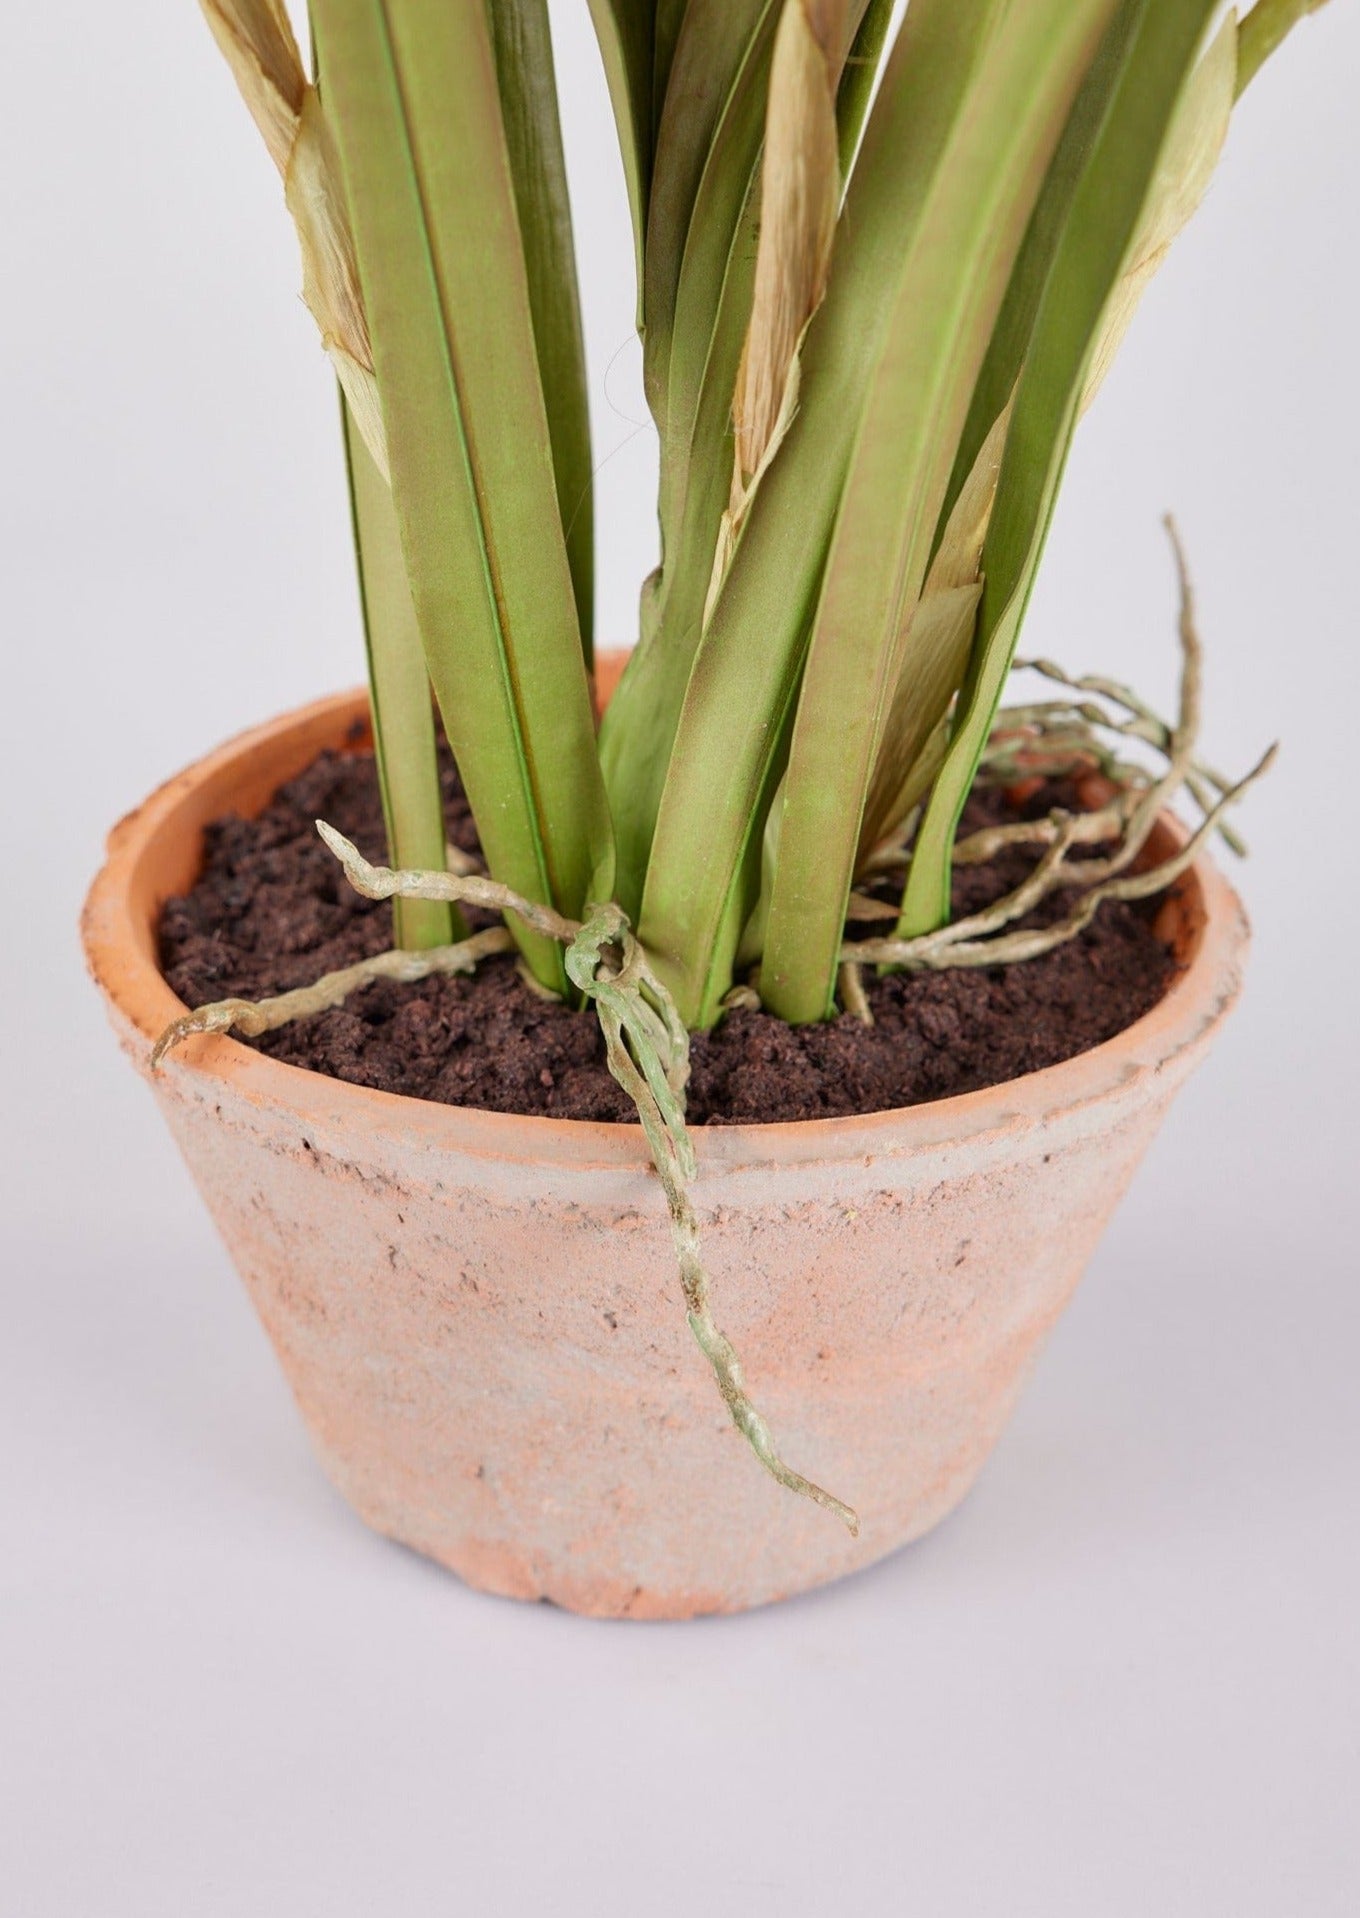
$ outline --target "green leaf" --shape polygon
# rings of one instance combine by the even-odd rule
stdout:
[[[1036,312],[1089,150],[1102,122],[1137,20],[1142,0],[1122,0],[1078,94],[1030,222],[977,382],[956,453],[941,520],[942,529],[1004,407],[1014,394],[1033,332]]]
[[[840,164],[843,179],[848,177],[868,110],[896,0],[868,0],[848,54],[838,96],[838,117],[840,132]]]
[[[790,1022],[820,1020],[831,1012],[847,904],[859,851],[866,797],[913,630],[908,615],[920,597],[961,429],[1026,229],[1075,97],[1114,10],[1114,0],[1029,2],[1000,19],[922,202],[898,280],[884,295],[893,301],[840,505],[813,629],[790,753],[780,848],[761,973],[761,997],[769,1009]]]
[[[758,185],[775,45],[783,17],[794,5],[801,14],[808,0],[744,0],[742,7],[709,14],[707,52],[719,66],[738,49],[728,46],[739,16],[747,22],[738,57],[731,59],[731,83],[715,123],[692,198],[676,279],[668,354],[662,454],[661,506],[664,565],[676,571],[701,562],[687,550],[675,553],[672,544],[685,506],[684,489],[696,470],[716,463],[725,481],[730,473],[731,445],[716,447],[697,428],[706,397],[713,392],[730,413],[751,309],[751,283],[761,215]],[[705,22],[702,0],[693,0],[679,50],[680,62],[691,52]],[[661,197],[676,130],[670,118],[663,126],[657,164],[657,195]],[[843,34],[851,41],[864,15],[866,0],[831,10],[844,16]],[[677,61],[677,109],[683,105],[687,69]],[[686,152],[693,158],[688,116],[682,117]],[[844,38],[830,57],[838,69],[846,46]]]
[[[1238,59],[1236,15],[1230,11],[1184,86],[1171,120],[1133,241],[1102,318],[1082,393],[1081,412],[1090,405],[1121,345],[1141,298],[1174,242],[1201,203],[1223,150],[1236,94]]]
[[[742,211],[760,146],[766,81],[780,0],[689,0],[677,38],[654,153],[644,269],[644,383],[654,420],[666,440],[673,381],[671,363],[686,275],[685,370],[679,377],[682,391],[695,398],[705,350],[699,333],[712,324],[732,237]],[[682,426],[678,444],[688,443]]]
[[[651,0],[654,19],[653,87],[652,139],[654,144],[669,86],[676,48],[689,0]],[[641,4],[646,5],[648,0],[641,0]]]
[[[1213,8],[1213,0],[1140,0],[1129,9],[1112,74],[1105,75],[1106,99],[1093,133],[1065,146],[1059,210],[1019,383],[983,558],[984,590],[972,663],[960,697],[950,747],[916,838],[898,933],[906,939],[942,924],[948,917],[953,838],[1010,668],[1106,308],[1135,239],[1176,105]]]
[[[660,654],[659,677],[682,638],[689,641],[674,737],[649,757],[625,756],[661,702],[637,700],[638,719],[611,706],[601,738],[608,771],[612,724],[618,726],[619,758],[639,783],[660,786],[639,929],[690,1025],[711,1021],[730,980],[732,959],[759,890],[764,817],[781,776],[810,620],[881,308],[881,279],[900,252],[913,207],[912,185],[935,164],[971,69],[971,53],[1001,0],[965,0],[960,13],[943,0],[915,0],[893,58],[906,109],[896,154],[880,139],[882,171],[896,176],[903,192],[878,200],[875,226],[857,217],[865,193],[862,163],[852,180],[827,299],[809,334],[802,409],[756,502],[708,630],[672,628],[666,648],[640,649],[615,698],[619,705]],[[749,306],[731,314],[733,373]],[[624,801],[623,780],[610,780],[616,811]]]
[[[760,837],[802,672],[831,527],[849,525],[840,500],[853,453],[855,500],[870,499],[874,530],[896,550],[905,538],[929,545],[912,524],[933,494],[936,512],[967,399],[1024,219],[1077,77],[1066,72],[1108,15],[1111,0],[1047,0],[1020,13],[996,0],[913,0],[875,105],[851,182],[826,301],[807,334],[801,411],[760,489],[721,597],[694,661],[662,800],[644,898],[641,932],[690,1023],[710,1023],[727,988],[737,938],[753,902]],[[876,637],[890,614],[892,630],[923,577],[896,579],[880,550],[866,555],[879,597],[866,616]],[[856,744],[867,755],[852,804],[841,818],[851,864],[875,738],[873,725]],[[789,828],[802,804],[792,772],[787,785],[779,867],[786,870]],[[886,688],[890,659],[874,668]]]
[[[620,146],[634,240],[637,299],[636,323],[640,333],[644,326],[643,289],[644,261],[654,133],[653,101],[656,13],[655,0],[589,0],[590,11],[601,53]]]
[[[1236,92],[1238,97],[1293,28],[1306,16],[1320,9],[1326,0],[1259,0],[1240,23],[1238,45],[1238,68]]]
[[[753,294],[756,253],[754,213],[740,222],[729,257],[712,340],[709,373],[702,383],[688,448],[667,460],[666,513],[663,523],[663,564],[649,579],[643,591],[639,639],[600,726],[600,754],[614,818],[618,850],[617,899],[631,915],[636,917],[663,785],[688,681],[700,640],[713,553],[729,492],[732,455],[731,398]]]
[[[342,396],[342,419],[367,655],[375,754],[391,864],[399,868],[442,869],[445,863],[445,831],[431,687],[406,574],[390,487],[376,466]],[[460,914],[447,903],[396,899],[393,903],[395,944],[406,949],[422,949],[451,943],[467,934]]]
[[[540,377],[527,275],[485,9],[435,0],[314,0],[320,61],[334,115],[382,401],[397,517],[428,666],[493,876],[516,891],[578,917],[588,897],[607,897],[612,883],[612,839],[595,746],[590,696],[555,486],[551,439]],[[557,944],[521,931],[516,933],[539,978],[559,989],[566,982]]]
[[[556,490],[587,664],[593,659],[593,475],[584,350],[572,226],[558,109],[558,96],[546,0],[495,0],[490,12],[504,129],[523,247],[538,364],[551,437]]]
[[[644,590],[639,641],[601,724],[600,752],[617,835],[617,898],[633,917],[639,908],[656,815],[684,692],[699,639],[712,556],[728,494],[732,453],[730,411],[752,298],[756,251],[756,187],[766,85],[780,0],[690,0],[675,44],[667,100],[658,129],[647,240],[644,370],[649,405],[661,434],[660,520],[663,564]]]
[[[780,9],[777,5],[744,15],[751,32],[710,139],[710,151],[695,194],[678,282],[664,419],[661,478],[662,568],[645,601],[641,637],[601,728],[601,753],[617,831],[619,899],[630,912],[637,910],[667,767],[692,666],[699,646],[715,548],[730,492],[733,455],[731,411],[753,301],[759,225],[759,170],[769,72]],[[689,19],[682,50],[692,59],[699,32],[731,33],[734,17],[718,9],[709,17],[700,10]],[[848,12],[852,30],[864,17],[865,0],[853,0]],[[680,164],[669,150],[658,155],[658,170]],[[684,65],[677,68],[677,94],[688,82]],[[692,130],[682,122],[679,135],[688,138]]]

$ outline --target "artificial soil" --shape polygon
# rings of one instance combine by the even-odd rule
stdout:
[[[844,1014],[826,1023],[792,1028],[763,1011],[732,1010],[715,1030],[693,1036],[688,1114],[692,1124],[822,1119],[901,1107],[998,1084],[1069,1058],[1120,1033],[1161,999],[1176,968],[1171,953],[1152,931],[1160,900],[1135,903],[1105,902],[1086,931],[1046,955],[1006,967],[864,977],[874,1026]],[[391,909],[354,894],[314,829],[325,818],[375,861],[387,856],[372,753],[326,751],[251,821],[229,815],[206,828],[203,871],[189,894],[166,902],[159,929],[166,980],[189,1008],[231,996],[258,998],[312,983],[318,976],[383,950],[391,941]],[[250,1042],[272,1057],[370,1088],[495,1111],[587,1120],[636,1121],[635,1109],[608,1073],[596,1017],[533,994],[508,956],[484,961],[473,976],[366,985],[341,1006]],[[954,911],[972,911],[1012,888],[1030,867],[1032,854],[1014,851],[992,862],[955,872]],[[996,790],[973,794],[960,831],[1073,803],[1072,793],[1052,784],[1018,801]],[[478,853],[477,832],[448,754],[442,768],[448,837],[466,852]],[[1062,917],[1071,900],[1055,894],[1026,925]]]

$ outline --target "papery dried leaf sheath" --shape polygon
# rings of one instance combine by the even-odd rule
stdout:
[[[898,685],[875,765],[860,836],[860,860],[899,829],[928,786],[944,742],[931,749],[968,662],[982,589],[981,560],[1012,408],[1008,403],[984,442],[972,471],[951,512],[918,601],[908,615],[902,641]]]
[[[314,319],[364,440],[385,477],[389,469],[384,423],[338,160],[317,89],[309,83],[282,0],[200,0],[200,5],[284,183],[286,203],[297,230],[303,266],[303,298]]]
[[[247,106],[281,175],[286,173],[308,84],[299,51],[283,0],[199,0],[208,25],[235,78]]]
[[[705,615],[710,615],[754,491],[785,436],[797,406],[800,350],[807,326],[824,298],[841,194],[837,93],[846,51],[848,0],[786,0],[776,37],[770,78],[760,181],[760,225],[752,309],[733,400],[734,458],[729,504],[720,527]]]

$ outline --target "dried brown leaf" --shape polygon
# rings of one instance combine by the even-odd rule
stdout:
[[[920,596],[906,619],[900,644],[897,686],[879,750],[862,823],[860,859],[898,830],[927,787],[939,763],[943,719],[967,667],[982,590],[981,557],[992,510],[1011,409],[1009,402],[992,426],[950,514]]]
[[[384,476],[388,476],[388,462],[370,338],[360,290],[353,240],[341,182],[340,164],[317,91],[309,86],[304,97],[297,132],[285,174],[285,199],[297,230],[303,265],[303,298],[313,316],[361,432]]]
[[[202,11],[280,174],[286,173],[307,86],[305,71],[283,0],[200,0]]]
[[[744,483],[757,473],[787,411],[785,395],[803,331],[824,295],[840,194],[835,99],[844,52],[847,0],[787,0],[776,35],[770,79],[761,174],[761,219],[752,310],[739,372],[733,410],[738,474]]]
[[[202,10],[284,183],[286,202],[298,233],[303,269],[303,298],[315,320],[361,434],[385,478],[389,471],[384,427],[339,162],[316,88],[309,84],[283,0],[200,0]]]
[[[729,504],[719,531],[705,617],[711,613],[756,488],[778,449],[797,410],[800,350],[807,328],[825,293],[841,193],[836,108],[837,89],[847,50],[848,0],[785,0],[772,55],[760,180],[761,210],[752,309],[739,367],[733,403],[734,457]]]
[[[860,845],[861,860],[902,824],[924,792],[933,766],[921,766],[922,758],[941,730],[944,716],[967,668],[983,586],[979,580],[970,585],[947,588],[919,601],[910,620],[907,654],[866,803]]]

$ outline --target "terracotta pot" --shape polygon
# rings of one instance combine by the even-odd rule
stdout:
[[[367,1523],[443,1563],[477,1588],[607,1616],[675,1617],[754,1606],[837,1578],[922,1535],[961,1500],[993,1447],[1030,1367],[1174,1094],[1200,1059],[1236,993],[1248,933],[1238,899],[1208,861],[1199,862],[1163,915],[1183,967],[1162,1004],[1119,1037],[1071,1061],[988,1091],[864,1118],[700,1130],[696,1198],[719,1320],[742,1351],[752,1391],[790,1462],[859,1507],[861,1536],[770,1482],[730,1423],[684,1321],[661,1194],[636,1127],[487,1114],[368,1091],[273,1061],[228,1038],[194,1039],[150,1083],[269,1333],[325,1470]],[[322,750],[362,738],[363,697],[338,695],[244,735],[171,781],[115,829],[84,914],[85,949],[123,1046],[145,1075],[152,1038],[182,1009],[157,969],[154,927],[161,901],[195,879],[204,824],[232,808],[248,814]]]

